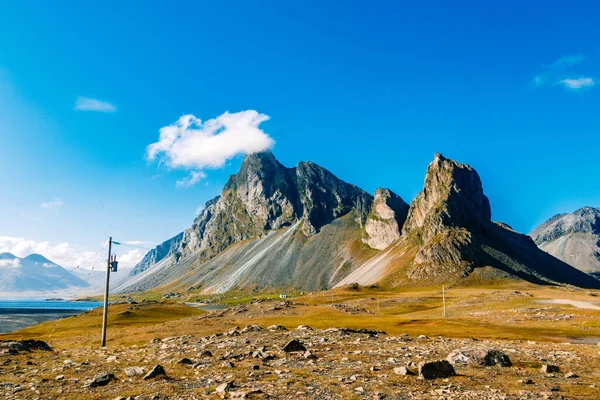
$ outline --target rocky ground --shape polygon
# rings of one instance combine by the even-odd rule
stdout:
[[[154,340],[139,346],[44,351],[37,349],[30,350],[17,342],[4,342],[0,363],[0,393],[6,399],[111,399],[131,397],[137,399],[253,398],[368,399],[477,399],[600,398],[600,390],[596,386],[600,377],[597,346],[516,341],[497,341],[402,335],[391,336],[379,331],[338,329],[314,330],[305,324],[289,331],[280,326],[261,327],[256,324],[208,336],[187,335]],[[426,362],[447,359],[453,363],[434,365],[433,374],[441,374],[438,379],[427,379],[432,372]],[[146,376],[158,365],[162,366],[155,377]],[[211,316],[193,317],[200,323]]]
[[[101,349],[98,344],[100,310],[94,310],[80,316],[44,324],[0,337],[0,395],[7,399],[187,399],[210,398],[345,399],[600,399],[599,311],[558,304],[539,304],[537,300],[560,295],[581,301],[596,299],[595,294],[572,290],[528,287],[527,291],[476,289],[452,289],[447,318],[440,318],[439,299],[424,292],[391,293],[364,288],[298,297],[294,300],[256,299],[205,313],[170,300],[160,303],[153,301],[111,306],[108,347]],[[31,339],[40,339],[52,346],[51,350]]]

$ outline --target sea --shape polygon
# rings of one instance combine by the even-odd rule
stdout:
[[[43,322],[48,321],[55,320],[79,314],[97,307],[103,306],[101,302],[57,300],[41,300],[37,299],[25,300],[0,300],[0,333],[5,333],[10,332]]]

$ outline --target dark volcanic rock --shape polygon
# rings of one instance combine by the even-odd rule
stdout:
[[[87,385],[91,388],[102,386],[105,386],[112,381],[116,379],[113,373],[106,373],[102,374],[99,374]]]
[[[298,340],[297,339],[293,339],[287,343],[283,348],[283,351],[288,352],[305,352],[306,350],[305,346]]]
[[[158,377],[167,377],[167,375],[164,369],[161,365],[156,365],[149,373],[145,375],[143,379],[146,380]]]
[[[445,378],[456,375],[455,371],[452,365],[446,360],[440,360],[442,361],[421,362],[418,367],[418,373],[420,378],[426,379]]]
[[[46,342],[39,340],[28,339],[30,340],[8,341],[0,341],[0,348],[7,348],[17,352],[22,351],[28,352],[33,350],[50,351],[54,351]]]

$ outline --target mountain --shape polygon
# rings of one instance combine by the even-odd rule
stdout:
[[[537,245],[541,249],[582,271],[590,273],[600,272],[600,208],[584,207],[569,214],[560,214],[551,218],[534,229],[530,234]]]
[[[576,269],[540,250],[530,237],[516,232],[506,224],[493,222],[490,203],[484,193],[479,174],[467,164],[461,164],[437,154],[428,166],[423,189],[411,203],[407,218],[402,229],[402,236],[395,244],[351,273],[336,285],[340,286],[354,282],[367,284],[383,281],[387,284],[453,282],[466,278],[473,281],[480,279],[524,279],[534,283],[547,284],[563,283],[592,288],[600,287],[599,283]]]
[[[19,258],[10,253],[0,253],[0,292],[26,292],[30,291],[45,292],[53,292],[59,290],[74,288],[86,288],[90,285],[84,281],[57,264],[38,254],[32,254],[23,258]]]
[[[270,151],[246,155],[238,173],[230,177],[219,196],[207,202],[202,212],[182,234],[162,244],[162,249],[155,249],[133,270],[132,277],[115,290],[129,291],[149,289],[169,282],[175,282],[178,287],[202,287],[208,291],[222,292],[234,287],[296,286],[309,289],[326,288],[375,252],[361,241],[360,233],[371,207],[373,197],[357,187],[341,180],[325,169],[311,162],[301,162],[295,167],[289,169],[277,161]]]
[[[491,221],[491,204],[484,193],[480,177],[473,168],[437,154],[427,169],[423,190],[409,205],[388,189],[378,188],[374,197],[355,186],[341,180],[325,169],[311,162],[300,162],[296,167],[288,168],[279,163],[270,151],[246,155],[238,173],[230,177],[221,194],[207,203],[203,211],[188,229],[154,249],[134,270],[131,277],[116,289],[125,292],[146,290],[157,287],[172,290],[199,289],[204,292],[218,293],[237,288],[255,289],[289,287],[305,290],[322,289],[352,283],[369,284],[379,282],[391,285],[426,285],[437,282],[485,279],[525,279],[531,282],[549,284],[565,283],[585,287],[600,287],[600,282],[540,250],[530,237],[513,231],[508,225]]]

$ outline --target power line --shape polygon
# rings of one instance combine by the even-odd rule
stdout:
[[[153,249],[137,245],[127,244],[129,243],[124,243],[116,241],[113,241],[113,244],[121,246],[127,246],[135,248],[138,248],[150,251],[153,250]]]

